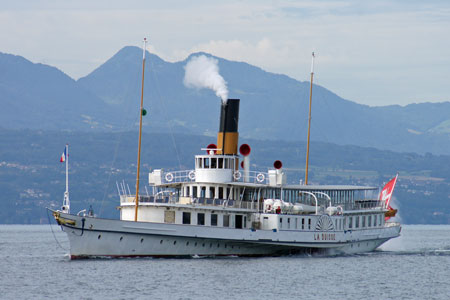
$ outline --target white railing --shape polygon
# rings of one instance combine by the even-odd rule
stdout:
[[[253,210],[258,210],[258,202],[243,201],[239,201],[223,199],[201,198],[189,198],[190,202],[184,204],[189,204],[195,206],[212,206],[232,208],[246,209]],[[168,193],[161,193],[161,192],[154,195],[149,196],[145,195],[139,195],[139,204],[152,203],[179,203],[179,198],[177,195]],[[135,203],[135,195],[121,195],[120,198],[121,204],[128,203]],[[260,202],[259,210],[262,210],[262,205]]]
[[[252,171],[248,171],[248,176],[246,176],[246,172],[241,170],[238,170],[234,172],[233,177],[236,182],[244,182],[260,184],[268,184],[269,182],[269,176],[267,172]]]
[[[244,182],[260,184],[269,184],[269,177],[267,172],[251,171],[248,172],[248,176],[243,170],[238,170],[233,173],[233,181],[238,182],[244,183]],[[181,183],[194,182],[196,174],[194,170],[185,170],[181,171],[171,171],[163,172],[161,176],[162,176],[161,181],[163,184],[174,183]]]
[[[172,183],[180,183],[191,182],[195,181],[195,170],[184,170],[182,171],[173,171],[163,172],[162,177],[161,179],[163,184]]]

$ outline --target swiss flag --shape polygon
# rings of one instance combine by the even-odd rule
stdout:
[[[395,177],[389,181],[383,188],[380,194],[380,196],[379,200],[384,202],[385,204],[385,208],[390,208],[390,206],[389,204],[391,200],[393,191],[397,180],[398,174]]]

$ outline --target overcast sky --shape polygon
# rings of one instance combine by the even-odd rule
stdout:
[[[75,79],[88,74],[126,45],[135,45],[140,47],[143,37],[149,38],[151,51],[167,61],[181,61],[192,52],[203,51],[231,60],[244,61],[274,73],[282,73],[302,81],[309,80],[311,52],[316,51],[315,82],[352,101],[373,106],[397,104],[404,105],[411,103],[450,101],[450,1],[445,0],[363,1],[356,0],[338,1],[267,1],[261,0],[247,1],[229,0],[225,1],[119,0],[66,0],[62,1],[40,0],[18,1],[0,0],[0,52],[20,55],[30,60],[55,66]]]

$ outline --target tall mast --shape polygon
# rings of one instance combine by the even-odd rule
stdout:
[[[145,58],[146,50],[146,45],[147,41],[144,37],[143,44],[143,53],[142,74],[141,95],[140,109],[139,112],[140,117],[139,130],[138,154],[137,165],[136,189],[135,206],[135,220],[136,222],[138,217],[139,195],[139,190],[140,168],[140,161],[141,147],[142,125],[142,119],[144,112],[143,105],[144,83]]]
[[[305,185],[309,184],[308,183],[308,179],[309,161],[309,155],[310,137],[311,117],[312,96],[313,81],[314,67],[314,60],[315,56],[313,51],[312,54],[312,58],[311,71],[310,90],[309,113],[308,126],[307,145],[306,161],[305,176]]]

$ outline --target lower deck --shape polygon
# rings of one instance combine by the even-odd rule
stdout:
[[[217,206],[198,206],[175,204],[146,203],[139,206],[138,211],[138,221],[147,222],[211,227],[239,229],[299,231],[347,231],[382,228],[385,224],[384,211],[380,209],[372,209],[357,211],[352,211],[331,215],[323,213],[317,214],[262,213],[257,210],[228,208]],[[134,221],[135,211],[135,206],[131,204],[120,206],[121,215],[120,216],[121,220]]]

